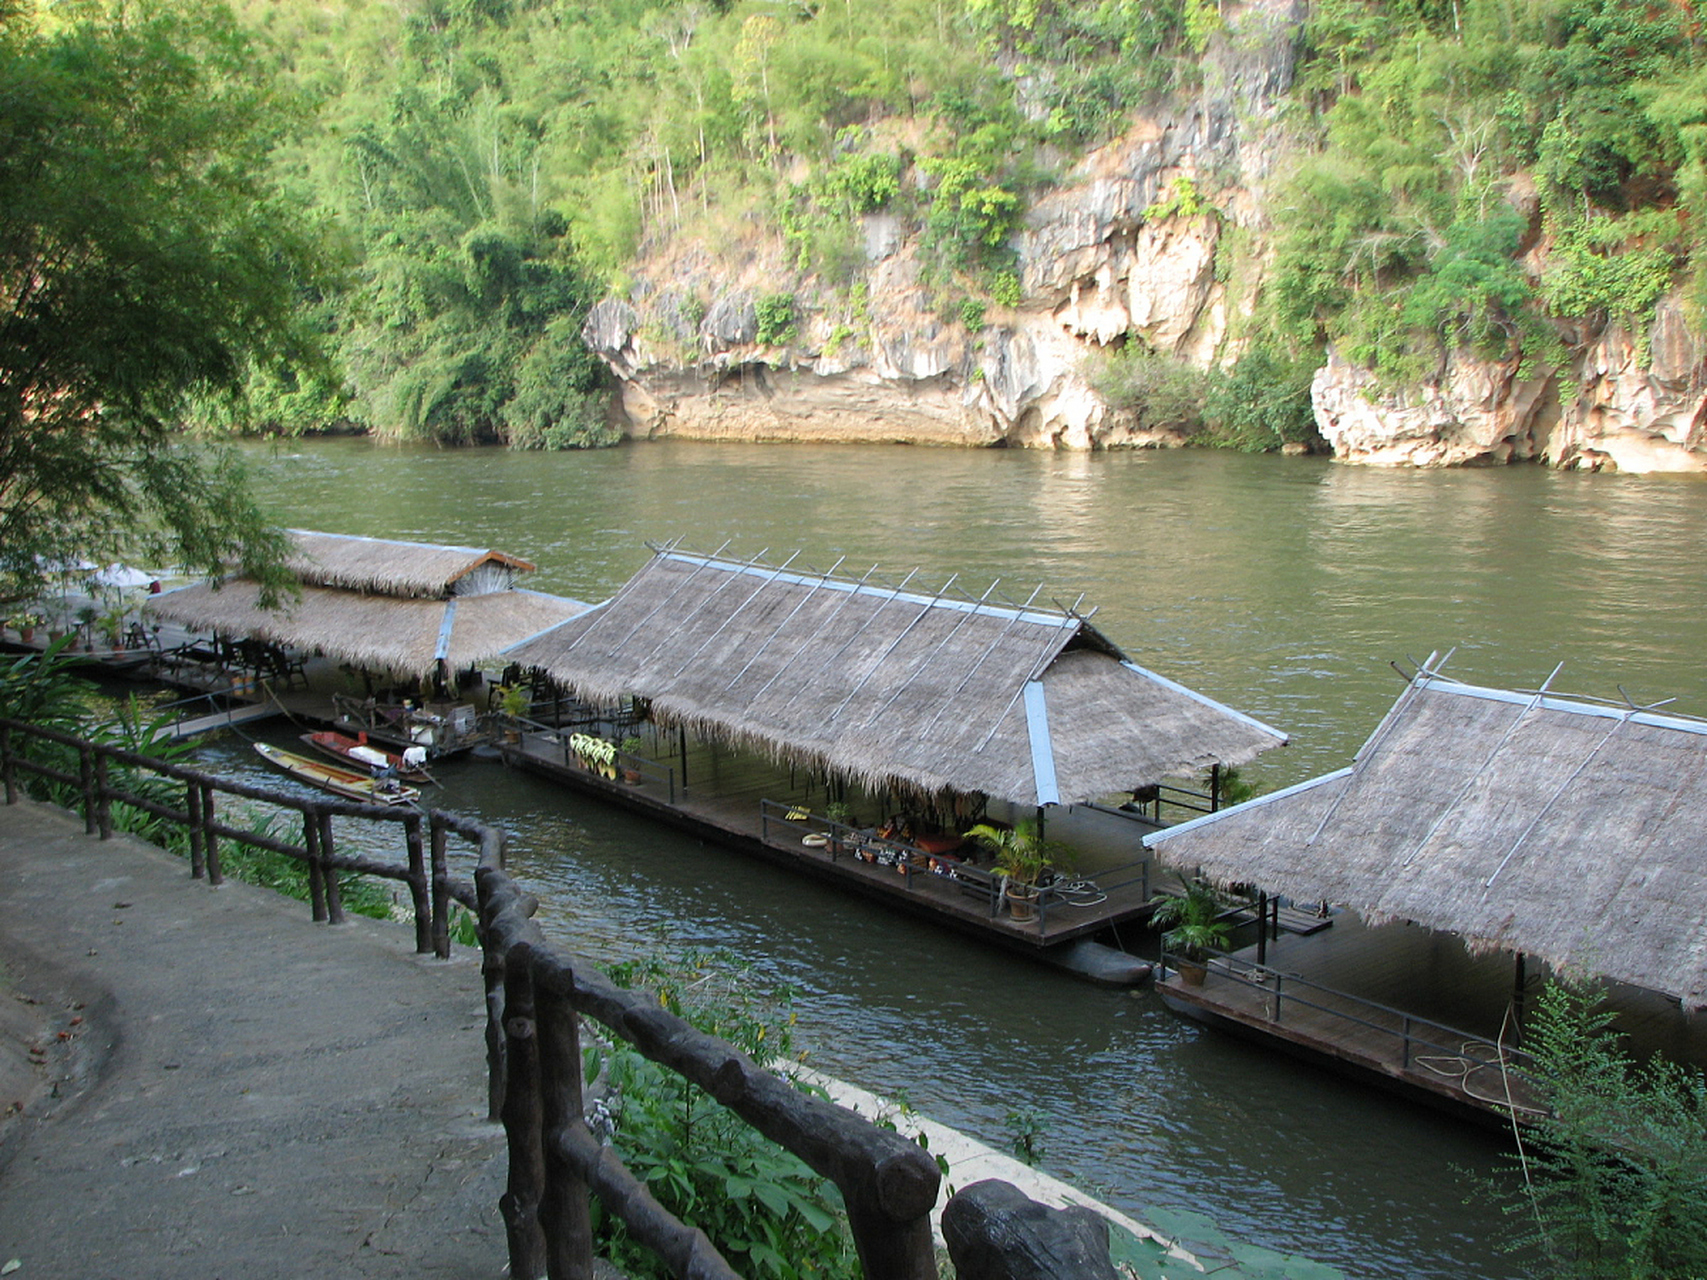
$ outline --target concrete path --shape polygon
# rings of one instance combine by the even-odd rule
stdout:
[[[449,963],[415,956],[411,927],[363,919],[335,928],[312,924],[307,905],[237,882],[215,889],[189,878],[186,862],[122,835],[101,843],[61,810],[26,802],[0,809],[0,1271],[24,1280],[304,1277],[498,1277],[505,1272],[505,1240],[495,1205],[502,1188],[502,1130],[485,1122],[481,987],[476,953],[463,950]]]

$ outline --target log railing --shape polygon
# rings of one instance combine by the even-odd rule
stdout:
[[[329,798],[304,798],[248,784],[29,723],[0,717],[0,775],[7,805],[17,802],[20,773],[76,788],[87,832],[107,839],[113,832],[113,804],[124,804],[183,829],[187,833],[191,874],[215,885],[223,883],[222,840],[281,854],[306,864],[314,920],[336,924],[345,921],[338,873],[351,872],[399,882],[407,888],[413,906],[417,952],[449,957],[449,905],[455,899],[474,909],[473,888],[453,882],[448,871],[449,838],[453,833],[471,841],[483,855],[502,840],[498,831],[445,811],[366,805]],[[336,816],[393,824],[401,829],[405,854],[402,863],[339,851],[333,824]],[[255,802],[298,814],[299,841],[228,821],[231,807],[220,805],[220,796]],[[181,802],[168,803],[125,784],[124,769],[182,784]],[[27,738],[55,744],[77,760],[75,774],[19,749]]]
[[[539,903],[504,872],[503,832],[455,814],[303,798],[243,783],[14,719],[0,717],[0,775],[7,805],[18,802],[21,772],[77,788],[88,833],[110,838],[114,802],[131,805],[188,831],[192,875],[222,884],[219,841],[233,840],[307,863],[315,920],[342,922],[337,871],[351,871],[406,883],[415,905],[417,951],[449,956],[448,905],[453,899],[478,912],[487,1013],[488,1107],[505,1128],[509,1155],[508,1186],[500,1200],[513,1276],[584,1280],[592,1276],[591,1192],[682,1280],[734,1280],[735,1274],[702,1231],[676,1220],[592,1133],[584,1121],[580,1019],[589,1016],[652,1060],[680,1074],[839,1188],[866,1280],[937,1280],[930,1216],[942,1178],[935,1160],[919,1145],[823,1098],[801,1092],[736,1049],[668,1012],[650,995],[625,989],[547,944],[532,916]],[[1017,1263],[1044,1247],[1044,1228],[985,1227],[982,1208],[949,1244],[963,1280],[1028,1275]],[[347,817],[402,826],[407,856],[402,865],[336,851],[331,818]],[[218,796],[254,800],[300,814],[301,844],[221,821]],[[183,783],[183,807],[162,803],[114,780],[114,765]],[[452,833],[472,842],[480,854],[474,887],[447,874],[447,845]],[[32,757],[20,747],[29,739],[53,743],[76,755],[77,773]],[[1062,1280],[1109,1274],[1105,1251],[1095,1265],[1053,1270]],[[1017,1189],[1002,1192],[1030,1204]]]

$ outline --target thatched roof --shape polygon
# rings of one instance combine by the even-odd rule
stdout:
[[[259,586],[241,578],[218,587],[201,584],[151,597],[144,606],[153,617],[198,631],[254,638],[303,649],[320,651],[336,661],[409,675],[426,674],[442,658],[450,669],[461,669],[496,656],[505,647],[559,624],[588,608],[583,602],[516,589],[448,599],[404,599],[318,587],[304,587],[300,599],[266,611],[259,606]]]
[[[1132,665],[1077,612],[1002,605],[771,567],[662,550],[606,604],[509,652],[512,660],[541,670],[588,701],[609,706],[630,695],[647,698],[658,717],[790,761],[827,768],[873,785],[904,784],[929,792],[981,793],[1026,805],[1090,800],[1219,764],[1239,763],[1286,740],[1283,734]]]
[[[461,593],[464,585],[479,580],[481,590],[508,588],[516,572],[532,571],[534,566],[516,557],[488,549],[407,542],[293,529],[288,531],[296,549],[286,563],[304,585],[330,587],[397,597],[441,598]]]
[[[1145,841],[1169,864],[1196,868],[1220,883],[1249,883],[1302,900],[1341,903],[1378,922],[1400,919],[1464,937],[1475,950],[1508,949],[1539,957],[1558,969],[1578,969],[1678,997],[1690,1008],[1707,1007],[1707,722],[1536,694],[1513,693],[1457,683],[1424,670],[1347,769],[1149,837]]]

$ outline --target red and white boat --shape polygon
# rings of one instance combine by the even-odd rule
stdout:
[[[435,781],[426,770],[427,750],[416,745],[396,752],[369,741],[365,732],[354,736],[333,730],[322,730],[301,735],[300,739],[305,745],[375,776],[389,768],[396,776],[411,782],[431,784]]]

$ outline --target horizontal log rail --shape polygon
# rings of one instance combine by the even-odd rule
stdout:
[[[504,1125],[509,1154],[508,1186],[500,1200],[513,1276],[590,1280],[594,1266],[588,1194],[593,1194],[682,1280],[737,1280],[734,1272],[702,1231],[673,1217],[591,1132],[584,1119],[580,1018],[590,1017],[646,1056],[682,1076],[839,1188],[866,1280],[937,1280],[931,1218],[942,1178],[934,1159],[914,1142],[824,1098],[804,1093],[734,1048],[663,1009],[652,995],[626,989],[547,944],[533,917],[539,903],[504,871],[504,832],[454,813],[305,799],[0,716],[0,778],[8,806],[20,798],[20,773],[78,788],[87,832],[111,838],[113,803],[127,804],[181,827],[190,835],[192,876],[221,884],[219,841],[232,840],[307,863],[315,921],[342,921],[336,872],[348,870],[404,882],[416,903],[417,951],[449,956],[448,904],[454,900],[477,912],[485,992],[489,1114]],[[402,864],[337,853],[330,824],[334,816],[396,824],[402,828],[408,859]],[[219,795],[257,801],[301,815],[301,843],[230,825],[218,815]],[[184,805],[165,804],[114,779],[114,766],[183,783]],[[447,848],[453,834],[479,850],[474,885],[449,877]],[[21,748],[29,741],[52,743],[75,755],[76,773],[33,758]],[[964,1280],[1006,1274],[968,1261],[959,1268]],[[996,1254],[1027,1246],[1004,1239]]]

